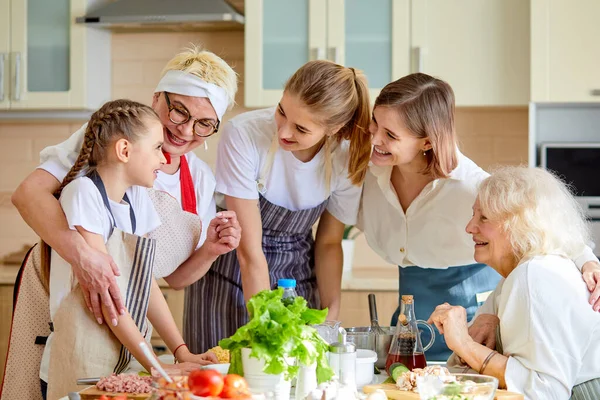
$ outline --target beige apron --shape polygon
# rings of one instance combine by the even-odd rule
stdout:
[[[79,390],[75,380],[84,377],[99,377],[122,372],[127,368],[132,357],[128,350],[122,345],[106,324],[99,325],[87,309],[79,285],[62,301],[53,319],[54,331],[51,338],[52,341],[48,377],[48,400],[59,399],[70,392]],[[155,240],[125,233],[115,228],[107,243],[107,249],[120,269],[121,275],[116,278],[127,309],[145,339],[149,342],[151,333],[146,317],[152,281],[152,268],[155,250]]]
[[[3,384],[0,390],[0,400],[10,400],[18,398],[37,400],[41,400],[39,372],[45,340],[36,346],[36,338],[45,339],[50,333],[49,323],[50,319],[49,300],[41,280],[39,246],[34,246],[24,261],[21,268],[22,278],[16,285],[18,293],[15,303]],[[166,192],[148,189],[150,197],[161,220],[159,228],[149,234],[149,238],[156,239],[155,274],[157,278],[167,276],[192,254],[200,238],[201,220],[197,215],[183,211],[178,201]],[[147,329],[151,329],[149,322]],[[91,377],[81,375],[78,377]]]
[[[9,345],[5,367],[3,384],[0,390],[0,399],[5,400],[23,399],[34,400],[42,400],[40,385],[40,364],[44,348],[42,344],[36,344],[36,337],[45,338],[50,334],[49,323],[50,319],[48,295],[42,283],[41,277],[40,246],[36,245],[29,251],[22,264],[15,286],[16,299],[13,308],[13,316],[9,340]]]
[[[166,192],[153,189],[148,189],[148,193],[156,210],[160,216],[161,224],[158,228],[148,234],[149,238],[157,239],[157,244],[154,268],[154,274],[157,279],[165,277],[173,273],[194,251],[200,239],[202,227],[202,223],[201,218],[197,215],[184,211],[179,203],[176,199]]]

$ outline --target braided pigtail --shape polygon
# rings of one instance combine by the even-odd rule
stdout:
[[[53,194],[58,200],[64,188],[84,171],[88,172],[96,167],[104,158],[109,147],[116,139],[124,138],[135,142],[140,132],[145,128],[144,118],[152,118],[160,121],[155,112],[148,106],[129,100],[115,100],[105,104],[91,116],[86,129],[82,146],[76,161],[63,180],[59,188]],[[41,248],[41,280],[47,292],[49,292],[49,287],[51,248],[43,239],[40,244]]]

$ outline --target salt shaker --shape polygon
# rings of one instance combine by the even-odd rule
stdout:
[[[344,328],[340,327],[338,332],[338,342],[332,343],[329,347],[329,363],[334,372],[337,377],[340,384],[352,388],[356,390],[355,376],[356,366],[356,346],[352,343],[346,342],[346,332]]]

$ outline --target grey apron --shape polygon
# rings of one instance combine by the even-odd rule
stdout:
[[[236,251],[234,250],[218,258],[204,277],[186,289],[185,296],[184,323],[184,338],[192,353],[201,353],[217,345],[219,340],[232,336],[237,329],[249,321],[242,289],[240,270]],[[320,304],[314,271],[314,241],[312,235],[312,227],[326,207],[327,199],[317,207],[304,210],[292,211],[269,202],[261,195],[259,202],[263,231],[262,248],[268,264],[271,289],[275,288],[278,280],[282,278],[296,278],[298,295],[304,297],[311,308],[319,308]]]

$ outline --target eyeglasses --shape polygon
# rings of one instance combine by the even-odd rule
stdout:
[[[172,123],[179,125],[186,124],[191,118],[190,111],[181,105],[172,105],[167,92],[164,92],[165,99],[169,110],[169,118]],[[194,119],[193,130],[195,135],[202,137],[207,137],[212,135],[218,131],[220,124],[219,120],[214,124],[213,119],[206,118]]]

